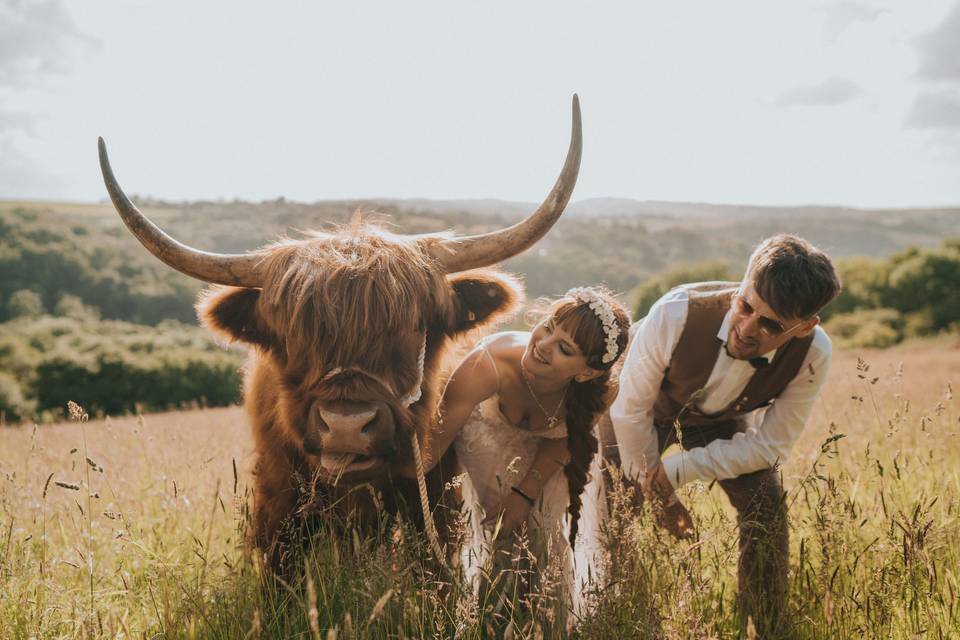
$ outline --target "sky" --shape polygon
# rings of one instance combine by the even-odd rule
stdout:
[[[115,174],[128,193],[170,200],[223,199],[312,201],[360,198],[492,198],[535,203],[546,195],[560,170],[569,140],[571,96],[579,94],[583,111],[584,156],[574,200],[601,197],[764,205],[832,204],[859,207],[960,206],[960,0],[795,1],[771,0],[570,1],[298,2],[0,0],[0,199],[99,201],[106,197],[96,158],[96,136],[106,138]]]

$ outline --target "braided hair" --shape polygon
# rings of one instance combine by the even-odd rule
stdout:
[[[570,334],[586,358],[588,366],[602,372],[599,376],[582,382],[572,380],[566,396],[565,405],[569,458],[563,470],[567,480],[569,499],[568,513],[570,518],[569,543],[574,548],[582,502],[582,495],[590,465],[600,445],[592,427],[606,408],[611,394],[611,368],[626,349],[630,322],[628,313],[606,288],[591,287],[612,309],[618,330],[616,357],[604,363],[602,359],[607,350],[606,337],[601,320],[586,302],[567,296],[553,304],[550,310],[554,322]]]

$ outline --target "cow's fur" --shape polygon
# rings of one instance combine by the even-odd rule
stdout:
[[[431,260],[428,248],[439,238],[396,235],[359,221],[332,233],[311,233],[303,240],[286,240],[261,250],[266,276],[262,289],[213,287],[202,295],[197,309],[204,324],[219,334],[252,345],[245,381],[245,404],[252,426],[257,459],[254,504],[254,542],[275,569],[281,568],[305,507],[365,520],[372,515],[377,499],[389,511],[409,510],[408,516],[420,520],[415,482],[398,477],[397,467],[410,462],[410,430],[424,436],[434,416],[440,390],[443,353],[451,338],[491,323],[516,309],[522,297],[522,288],[510,277],[491,268],[447,275]],[[317,482],[317,438],[311,413],[316,402],[384,402],[393,417],[396,429],[392,451],[394,463],[368,482],[374,491],[351,491],[350,483]],[[421,399],[407,409],[397,397],[417,383],[417,357],[426,332],[427,344]],[[427,478],[433,498],[440,494],[444,477],[454,463],[449,455]],[[332,368],[358,366],[375,376],[345,375],[322,379]]]

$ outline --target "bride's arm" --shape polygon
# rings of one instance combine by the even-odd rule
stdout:
[[[517,486],[524,494],[536,500],[544,487],[553,475],[562,469],[570,459],[569,448],[565,437],[552,439],[542,438],[528,473]],[[618,388],[616,383],[611,383],[605,399],[605,409],[609,407],[617,395]]]
[[[499,526],[497,530],[497,539],[502,539],[511,534],[527,521],[530,511],[538,502],[543,488],[549,479],[564,466],[569,455],[565,438],[541,438],[529,470],[525,477],[506,494],[502,500],[499,508],[488,513],[485,523],[494,523],[499,519]]]
[[[541,438],[534,458],[527,474],[516,486],[525,495],[530,497],[536,502],[545,485],[556,472],[561,471],[569,458],[569,451],[565,438]]]
[[[429,470],[438,463],[469,417],[476,405],[495,394],[497,390],[498,377],[491,358],[486,355],[482,346],[478,346],[460,363],[446,385],[439,405],[439,420],[431,426],[421,445],[425,470]]]

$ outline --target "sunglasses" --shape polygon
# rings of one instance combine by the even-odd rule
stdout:
[[[776,320],[760,315],[744,297],[741,291],[736,291],[732,297],[732,306],[735,312],[746,317],[750,317],[756,313],[759,317],[757,322],[760,332],[769,337],[774,338],[787,335],[792,332],[807,320],[800,320],[788,329],[784,327],[782,323]]]

